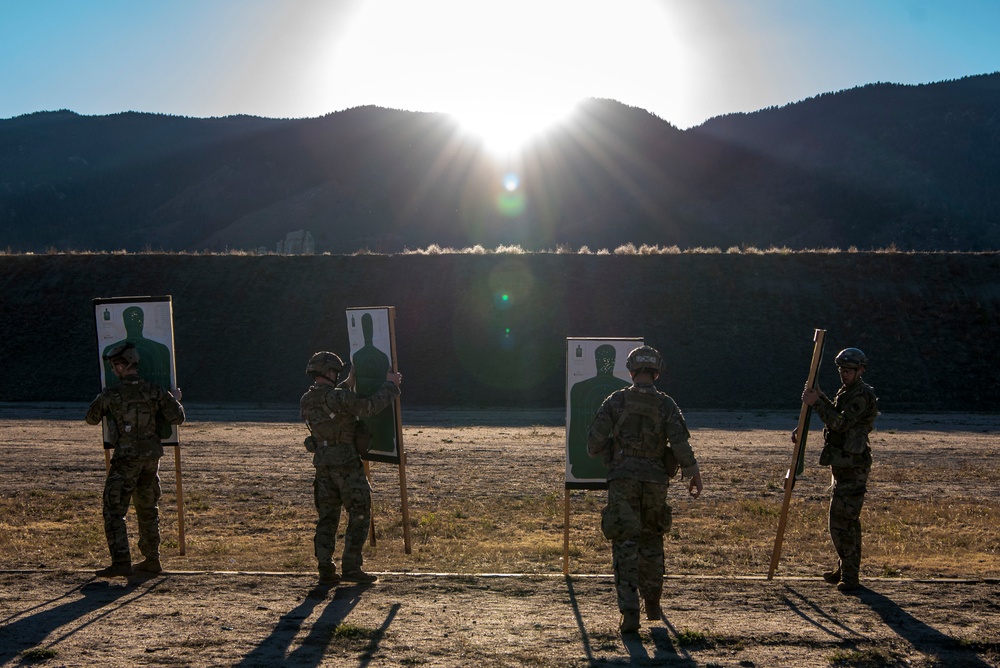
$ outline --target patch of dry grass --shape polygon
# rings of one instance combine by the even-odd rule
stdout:
[[[561,427],[531,425],[484,426],[424,426],[405,429],[411,554],[405,554],[397,467],[373,463],[375,546],[366,546],[366,565],[375,571],[562,573],[565,499]],[[314,511],[311,494],[312,469],[302,448],[299,424],[219,423],[185,425],[185,504],[186,556],[179,556],[173,465],[169,455],[161,462],[163,556],[169,570],[313,571]],[[903,431],[880,435],[874,480],[862,517],[864,528],[864,577],[995,577],[1000,568],[997,498],[1000,494],[1000,469],[992,463],[997,441],[991,433],[928,433],[928,440]],[[100,514],[103,467],[99,449],[81,448],[88,436],[74,423],[20,421],[0,436],[7,457],[0,464],[6,488],[0,493],[0,568],[88,568],[108,561]],[[690,500],[680,482],[671,487],[674,522],[666,541],[668,574],[766,575],[783,497],[778,474],[760,462],[784,458],[784,448],[765,449],[786,435],[765,430],[720,431],[694,433],[707,485],[702,499]],[[827,531],[828,472],[810,470],[793,495],[778,575],[815,575],[836,561]],[[611,568],[610,545],[600,533],[600,513],[607,495],[604,491],[570,491],[569,566],[572,573],[609,573]],[[961,478],[975,480],[975,488],[941,486],[913,464],[910,444],[916,437],[924,448],[953,453],[961,442],[965,459],[950,464]],[[237,454],[221,439],[236,439],[243,445]],[[51,467],[32,465],[40,455]],[[129,512],[130,533],[135,538],[134,517]]]
[[[563,569],[563,496],[551,493],[540,496],[472,502],[462,499],[410,504],[411,555],[404,554],[401,515],[397,503],[379,498],[374,505],[376,546],[366,546],[367,558],[374,569],[394,571],[556,573]],[[865,512],[865,575],[884,577],[992,577],[1000,570],[994,507],[972,500],[942,505],[933,500],[886,500]],[[243,513],[230,506],[192,510],[199,501],[191,499],[186,516],[186,558],[167,559],[174,569],[309,571],[313,569],[312,544],[314,513],[312,506],[257,500]],[[106,547],[100,521],[100,499],[98,493],[28,489],[0,495],[0,552],[4,568],[83,566],[105,562]],[[674,529],[665,537],[669,574],[751,575],[767,573],[781,500],[731,499],[697,505],[689,500],[675,505]],[[827,504],[822,500],[792,500],[779,573],[791,575],[812,575],[832,564],[835,558],[826,531]],[[604,492],[572,492],[570,504],[570,569],[576,573],[603,573],[610,569],[610,546],[599,531]],[[177,553],[172,493],[163,498],[164,553]]]

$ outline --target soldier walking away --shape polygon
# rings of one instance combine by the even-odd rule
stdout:
[[[626,365],[633,382],[631,386],[616,391],[607,397],[597,412],[588,434],[587,449],[591,457],[602,457],[608,469],[608,503],[602,513],[602,532],[612,542],[613,564],[619,609],[622,615],[620,629],[621,633],[636,633],[640,627],[640,593],[644,602],[647,620],[660,619],[664,569],[663,536],[671,527],[671,508],[667,501],[669,480],[680,466],[682,476],[691,478],[688,487],[690,495],[698,498],[703,488],[698,465],[689,442],[689,432],[681,412],[672,398],[654,388],[654,383],[666,369],[661,354],[651,346],[642,346],[629,352]]]
[[[105,483],[103,498],[103,515],[105,531],[112,562],[110,566],[95,572],[100,577],[130,576],[134,571],[156,574],[162,571],[159,549],[160,541],[157,504],[161,494],[158,472],[159,461],[163,454],[161,438],[172,425],[180,425],[186,418],[178,390],[176,399],[169,391],[139,377],[139,354],[133,343],[123,343],[108,351],[105,356],[120,383],[102,391],[91,404],[85,417],[87,424],[98,425],[105,416],[108,420],[109,442],[114,451]],[[145,559],[132,568],[125,517],[130,503],[134,503],[139,533],[138,548]]]
[[[819,390],[806,388],[802,395],[802,401],[813,408],[824,424],[824,447],[820,457],[820,464],[832,466],[832,495],[829,513],[829,532],[839,558],[837,568],[823,574],[823,578],[846,593],[860,588],[859,578],[862,542],[861,512],[872,462],[869,435],[879,412],[875,391],[861,379],[868,365],[868,357],[858,348],[847,348],[838,353],[835,360],[842,384],[832,401]]]
[[[360,454],[366,451],[370,434],[359,418],[373,416],[388,407],[400,393],[401,374],[390,370],[386,373],[383,385],[369,397],[361,398],[355,394],[353,368],[346,370],[340,357],[331,352],[322,351],[314,354],[307,363],[306,372],[314,382],[300,400],[300,415],[309,428],[310,434],[305,440],[306,451],[312,452],[315,469],[314,498],[318,516],[314,541],[320,584],[335,584],[341,580],[364,583],[377,581],[377,576],[362,571],[362,548],[367,537],[371,518],[371,491]],[[342,507],[349,514],[345,532],[341,576],[337,573],[332,561]]]

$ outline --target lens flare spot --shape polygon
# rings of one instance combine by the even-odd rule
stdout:
[[[499,344],[502,350],[507,351],[513,350],[516,345],[515,337],[512,333],[510,328],[505,328],[500,339]]]
[[[508,192],[512,192],[518,189],[520,183],[519,178],[516,174],[510,173],[504,176],[503,185],[504,189]]]
[[[514,256],[502,260],[491,271],[489,277],[489,290],[499,304],[504,296],[508,298],[501,303],[513,304],[514,302],[525,303],[531,298],[536,280],[530,267],[520,258]]]
[[[497,208],[500,214],[506,217],[511,218],[521,215],[525,209],[525,200],[522,194],[516,191],[512,192],[504,191],[497,196]]]
[[[509,293],[505,291],[494,293],[494,305],[497,310],[506,310],[511,307],[512,303],[511,298]]]

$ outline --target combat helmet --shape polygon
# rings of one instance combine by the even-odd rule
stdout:
[[[313,376],[321,376],[335,378],[344,368],[343,362],[339,356],[334,353],[326,351],[321,351],[313,354],[306,366],[306,375]]]
[[[103,357],[106,361],[113,363],[115,359],[121,358],[125,360],[129,366],[137,366],[140,360],[140,356],[134,344],[130,342],[126,342],[116,346],[106,353]]]
[[[847,348],[836,354],[835,363],[838,368],[856,369],[862,367],[867,367],[868,363],[868,358],[859,348]]]
[[[632,350],[628,355],[626,362],[626,368],[633,374],[643,369],[647,369],[652,371],[656,374],[661,374],[665,372],[666,368],[663,358],[659,351],[649,345],[644,345]]]

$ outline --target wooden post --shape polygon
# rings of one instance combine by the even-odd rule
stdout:
[[[375,533],[375,525],[374,510],[372,509],[370,513],[369,540],[371,546],[375,547],[377,544]],[[363,460],[364,472],[370,487],[373,487],[373,482],[370,470],[370,462],[367,460]]]
[[[396,422],[396,433],[399,455],[399,479],[404,542],[404,554],[411,554],[411,542],[405,467],[406,463],[406,458],[403,441],[401,403],[398,395],[395,400]],[[390,332],[391,359],[393,366],[393,370],[398,372],[395,330],[395,307],[389,309],[388,315]]]
[[[783,536],[785,530],[792,492],[794,486],[800,458],[808,431],[812,408],[803,402],[801,406],[791,464],[785,477],[784,498],[780,514],[778,527],[767,579],[772,579],[780,558]],[[816,383],[816,378],[821,361],[826,330],[816,329],[814,333],[814,347],[806,387],[815,389]]]
[[[186,552],[185,527],[184,518],[184,503],[182,481],[182,473],[180,449],[179,439],[174,446],[174,455],[176,486],[176,497],[178,516],[178,539],[179,555],[184,556]]]
[[[563,561],[563,575],[569,575],[569,538],[570,530],[569,526],[570,516],[570,501],[571,497],[570,488],[565,488],[564,511],[564,538]]]
[[[406,456],[402,448],[402,441],[400,441],[400,452],[399,473],[401,500],[401,510],[403,523],[404,543],[404,550],[405,554],[411,554],[411,542],[406,479],[405,466]]]

